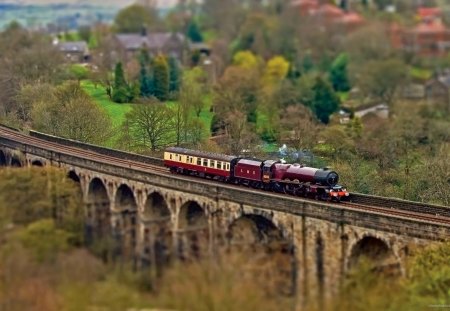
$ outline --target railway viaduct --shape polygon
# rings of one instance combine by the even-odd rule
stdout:
[[[349,205],[307,200],[218,183],[212,181],[168,174],[161,166],[161,160],[98,147],[34,132],[30,136],[0,127],[0,164],[4,166],[56,166],[66,170],[69,177],[79,184],[85,204],[87,232],[92,238],[110,236],[115,243],[117,252],[140,263],[157,269],[172,257],[189,258],[202,256],[206,253],[214,254],[222,245],[232,249],[264,253],[277,258],[275,264],[289,285],[286,290],[297,297],[299,308],[303,305],[327,301],[336,294],[345,275],[361,256],[371,257],[378,268],[405,274],[405,259],[411,249],[436,241],[447,239],[450,235],[450,208],[424,205],[422,209],[430,211],[430,217],[438,213],[443,217],[435,219],[395,215],[374,210],[367,210]],[[396,200],[385,201],[378,197],[378,205],[390,205],[388,211],[400,206],[407,210],[409,205],[418,209],[422,208],[421,204]]]

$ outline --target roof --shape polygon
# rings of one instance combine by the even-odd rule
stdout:
[[[355,12],[351,12],[347,13],[338,19],[338,22],[345,24],[359,24],[364,22],[364,20],[362,16]]]
[[[184,35],[180,33],[174,33],[167,32],[163,33],[150,33],[146,35],[143,35],[139,33],[131,34],[117,34],[116,37],[117,39],[124,48],[128,50],[136,50],[142,48],[144,45],[150,49],[160,49],[164,47],[170,40],[174,38],[180,41],[185,41],[186,39]]]
[[[69,42],[64,42],[58,43],[58,49],[63,52],[84,52],[88,50],[88,46],[86,42],[84,41],[73,41]]]
[[[448,31],[446,27],[441,21],[435,20],[436,21],[424,22],[423,22],[419,24],[411,30],[411,32],[418,33],[440,33]]]
[[[262,165],[262,161],[258,160],[244,159],[240,159],[237,164],[237,165],[241,164],[245,165],[256,166],[260,167]]]
[[[231,161],[237,158],[234,156],[227,155],[221,154],[202,151],[194,150],[178,147],[169,147],[164,151],[169,152],[192,156],[204,158],[217,160],[224,161]]]
[[[336,18],[343,16],[345,14],[343,10],[336,6],[331,4],[323,4],[325,5],[321,5],[315,12],[315,14],[324,15],[329,17]]]
[[[432,17],[437,17],[442,15],[442,12],[440,8],[436,7],[421,7],[417,9],[417,12],[418,16],[422,19]]]

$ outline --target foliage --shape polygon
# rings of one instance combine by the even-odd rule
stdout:
[[[233,57],[233,65],[246,69],[255,69],[259,66],[261,61],[260,60],[255,54],[250,51],[238,51]]]
[[[328,123],[330,115],[337,110],[340,104],[339,98],[332,88],[323,78],[317,76],[315,83],[313,87],[314,96],[312,100],[312,108],[316,115],[319,120],[324,123]]]
[[[143,26],[144,28],[151,27],[155,27],[159,22],[157,13],[155,9],[136,4],[134,4],[119,11],[115,18],[114,23],[115,28],[117,32],[122,33],[137,33],[143,31]]]
[[[340,91],[345,92],[350,90],[350,85],[347,71],[348,57],[346,54],[340,54],[333,62],[331,67],[330,74],[330,80],[335,91]]]
[[[384,101],[386,104],[391,105],[397,90],[405,81],[406,83],[407,72],[405,64],[401,61],[397,59],[378,60],[368,61],[365,66],[361,69],[360,76],[358,80],[358,84],[364,93],[369,96],[372,96],[377,99]]]
[[[181,76],[182,76],[179,62],[175,57],[171,56],[170,56],[168,61],[169,69],[169,92],[174,93],[178,92],[180,88],[181,82]]]
[[[84,91],[78,83],[70,82],[55,88],[50,94],[47,94],[48,98],[44,101],[34,102],[32,113],[33,125],[35,129],[54,135],[91,143],[99,143],[105,141],[111,134],[111,123],[104,111],[100,109]]]
[[[88,78],[89,74],[89,69],[82,65],[76,64],[72,64],[68,69],[69,77],[73,78],[75,80],[80,81],[84,79]]]
[[[160,101],[164,101],[168,99],[170,78],[169,66],[165,57],[161,55],[154,58],[154,96],[160,100]]]
[[[124,103],[132,101],[134,97],[131,89],[125,79],[123,67],[121,62],[118,62],[115,67],[114,76],[114,85],[112,95],[113,102],[114,101],[118,103]]]
[[[72,233],[71,242],[78,243],[82,240],[81,221],[83,216],[81,206],[81,196],[80,189],[70,180],[66,176],[63,171],[53,168],[24,168],[11,170],[0,170],[0,219],[4,222],[9,222],[20,225],[27,225],[41,219],[49,219],[53,217],[57,225]]]
[[[189,22],[187,29],[187,36],[193,43],[203,42],[203,37],[198,26],[197,22],[193,19]]]
[[[264,74],[264,78],[265,82],[269,85],[273,85],[280,82],[282,80],[287,76],[289,69],[289,62],[286,60],[281,56],[276,56],[272,58],[267,62]]]
[[[153,151],[154,151],[171,143],[173,135],[173,111],[164,104],[153,98],[142,100],[142,101],[139,105],[133,106],[132,110],[125,116],[123,135],[129,135],[133,140],[134,148],[137,148],[141,150],[148,147]]]

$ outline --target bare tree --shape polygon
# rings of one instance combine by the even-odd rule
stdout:
[[[174,114],[172,110],[164,104],[153,98],[143,100],[140,104],[134,106],[132,110],[126,115],[125,119],[130,137],[133,139],[133,145],[137,148],[143,148],[150,147],[152,152],[173,142],[174,130],[173,120]]]

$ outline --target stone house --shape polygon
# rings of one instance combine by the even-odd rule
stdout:
[[[54,42],[57,49],[63,54],[67,61],[74,63],[87,63],[90,59],[90,53],[88,48],[88,44],[84,41],[70,41],[66,42]]]
[[[148,33],[145,31],[140,32],[142,33],[116,34],[114,37],[117,47],[117,51],[120,57],[123,61],[127,62],[136,57],[142,48],[146,48],[151,56],[155,56],[159,54],[163,54],[177,58],[181,63],[185,63],[187,59],[187,54],[191,49],[189,40],[181,33],[159,32]]]

